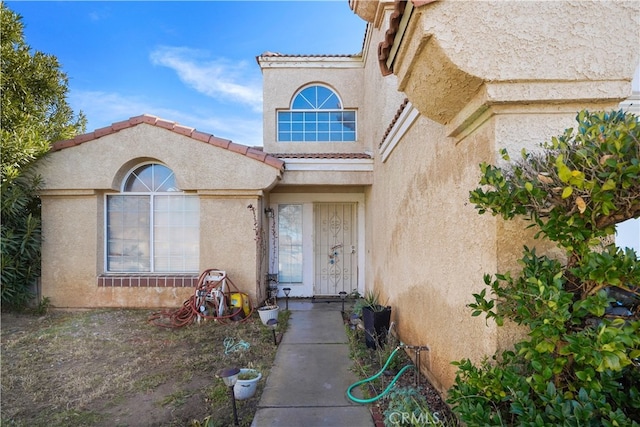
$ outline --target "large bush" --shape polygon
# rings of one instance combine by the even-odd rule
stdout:
[[[53,141],[72,137],[84,130],[86,120],[81,113],[76,117],[65,99],[68,90],[67,79],[55,57],[32,49],[25,43],[21,17],[9,9],[4,3],[0,3],[0,34],[1,60],[0,89],[1,98],[0,119],[1,160],[0,169],[1,216],[1,288],[0,295],[3,307],[23,307],[31,297],[30,291],[35,285],[40,273],[40,253],[41,243],[40,220],[40,202],[37,194],[41,180],[32,173],[32,167],[36,161],[47,153]]]
[[[525,246],[519,273],[504,272],[485,276],[486,288],[474,296],[475,301],[470,304],[474,316],[484,315],[501,327],[506,319],[528,328],[528,335],[511,350],[497,354],[477,365],[466,359],[454,363],[460,368],[448,398],[458,416],[470,426],[486,425],[525,426],[639,426],[640,421],[640,266],[634,250],[616,248],[611,238],[617,222],[640,217],[640,122],[636,116],[621,111],[593,113],[582,111],[577,116],[578,127],[544,144],[535,152],[522,151],[520,160],[512,162],[507,152],[503,151],[504,166],[481,165],[481,186],[469,194],[481,214],[488,212],[508,220],[517,217],[526,217],[539,232],[535,235],[553,241],[566,252],[566,259],[558,261]]]

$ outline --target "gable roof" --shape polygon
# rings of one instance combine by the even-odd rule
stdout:
[[[222,139],[210,134],[198,131],[193,128],[184,126],[172,121],[168,121],[152,115],[144,114],[143,115],[132,117],[130,119],[114,123],[109,126],[97,129],[91,132],[79,135],[71,139],[59,141],[54,143],[50,151],[58,151],[85,143],[144,123],[154,126],[160,127],[195,140],[210,144],[214,146],[234,152],[262,162],[281,171],[284,169],[284,161],[274,156],[267,154],[260,149],[234,143],[229,140]]]

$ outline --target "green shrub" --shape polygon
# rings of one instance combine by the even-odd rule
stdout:
[[[509,272],[484,276],[487,287],[473,297],[472,316],[484,315],[502,327],[506,318],[528,329],[528,335],[511,350],[497,354],[476,366],[468,360],[453,362],[458,368],[455,383],[449,394],[449,402],[460,419],[468,425],[533,426],[638,426],[640,422],[640,265],[634,251],[602,243],[615,232],[615,223],[640,216],[640,123],[636,116],[618,111],[600,114],[583,111],[577,115],[578,130],[569,129],[561,136],[543,145],[539,153],[523,151],[521,160],[499,167],[482,164],[481,187],[470,192],[470,199],[481,213],[489,212],[507,219],[524,215],[539,231],[535,237],[545,237],[566,251],[567,261],[563,263],[525,247],[520,262],[523,270],[516,275]],[[510,162],[508,154],[503,150],[503,160]]]

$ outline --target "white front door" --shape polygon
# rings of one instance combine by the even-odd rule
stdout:
[[[270,196],[270,206],[274,211],[274,221],[269,233],[269,273],[278,275],[278,298],[284,297],[283,288],[289,288],[290,297],[338,296],[341,291],[349,293],[356,290],[363,293],[357,286],[364,284],[364,268],[357,268],[364,264],[364,195],[351,193],[317,193],[312,194],[290,193],[277,193]]]
[[[349,293],[357,289],[357,275],[358,271],[357,264],[357,205],[353,203],[315,203],[314,208],[314,296],[336,296],[342,291]]]

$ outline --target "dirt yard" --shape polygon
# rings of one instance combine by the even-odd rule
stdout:
[[[1,425],[6,426],[109,426],[187,426],[210,415],[216,426],[233,425],[228,390],[216,376],[216,372],[226,367],[255,368],[267,376],[275,355],[272,332],[264,327],[255,313],[248,321],[222,324],[211,321],[178,329],[159,328],[146,321],[152,312],[147,310],[101,310],[77,312],[55,312],[41,316],[1,313]],[[240,425],[247,426],[251,424],[264,383],[262,379],[255,397],[237,402]]]

